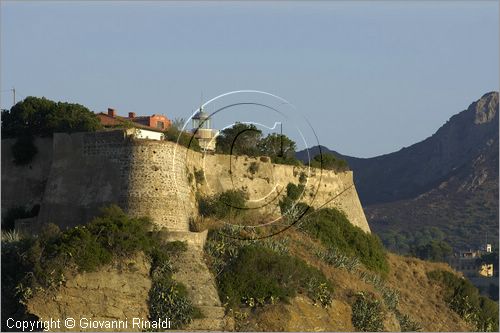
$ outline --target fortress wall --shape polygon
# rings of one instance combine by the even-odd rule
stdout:
[[[192,152],[188,162],[189,169],[193,174],[195,170],[204,170],[206,182],[197,189],[206,195],[212,195],[218,192],[233,189],[239,189],[245,191],[250,197],[249,207],[259,207],[264,212],[272,214],[279,214],[279,201],[286,193],[286,187],[288,183],[300,184],[300,176],[303,172],[308,179],[302,196],[299,200],[315,208],[324,207],[335,207],[345,212],[351,223],[370,233],[369,227],[353,182],[353,171],[342,172],[295,166],[275,164],[263,161],[259,158],[255,158],[243,156],[215,155],[205,155],[205,157]],[[256,163],[258,171],[253,174],[249,170],[251,163]]]
[[[5,139],[1,140],[1,210],[2,217],[10,209],[19,206],[23,206],[29,210],[35,205],[41,203],[52,162],[52,138],[35,138],[34,143],[38,150],[32,162],[27,165],[19,166],[14,164],[14,159],[12,155],[11,148],[17,139]]]
[[[129,170],[130,146],[126,143],[124,133],[120,130],[110,132],[80,133],[67,134],[63,133],[54,134],[53,143],[54,151],[53,160],[38,220],[39,224],[53,222],[63,228],[70,227],[86,223],[93,217],[97,215],[102,206],[115,203],[126,209]]]
[[[2,201],[13,202],[9,195],[20,200],[24,194],[32,202],[43,199],[37,224],[53,222],[64,228],[86,223],[99,212],[100,207],[113,203],[119,204],[128,214],[135,216],[150,216],[156,225],[170,230],[189,231],[189,218],[196,216],[196,192],[207,195],[235,188],[246,191],[250,199],[249,206],[274,215],[279,215],[279,199],[286,194],[286,185],[290,182],[298,184],[301,173],[309,175],[303,196],[300,200],[316,208],[324,205],[337,207],[344,211],[352,223],[369,232],[369,228],[352,180],[352,172],[337,172],[282,165],[275,165],[263,159],[243,156],[233,157],[226,155],[203,155],[168,141],[136,140],[127,137],[122,130],[91,133],[55,134],[53,140],[53,149],[49,149],[49,139],[40,144],[45,147],[35,161],[31,169],[22,167],[21,172],[8,163],[8,154],[2,154]],[[203,170],[206,181],[201,185],[194,180],[195,170]],[[248,169],[253,162],[257,165],[257,171],[253,175]]]
[[[156,225],[179,231],[187,231],[189,227],[189,219],[195,207],[187,183],[185,163],[182,158],[173,159],[174,151],[179,147],[171,142],[147,140],[134,140],[129,138],[120,130],[104,132],[64,134],[59,132],[54,137],[54,159],[45,191],[44,199],[38,221],[42,223],[54,222],[65,228],[86,223],[99,213],[99,209],[105,205],[116,203],[132,216],[150,216]],[[181,185],[177,186],[176,181]]]
[[[137,140],[132,142],[131,147],[129,186],[127,193],[128,210],[130,214],[138,216],[150,216],[158,226],[165,227],[170,230],[183,231],[189,231],[189,218],[195,214],[195,203],[187,182],[186,165],[184,155],[186,149],[171,142],[144,140]]]

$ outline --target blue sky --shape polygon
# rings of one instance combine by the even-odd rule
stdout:
[[[15,85],[19,98],[31,95],[57,100],[81,103],[94,111],[104,111],[110,105],[123,115],[130,111],[140,114],[162,113],[171,118],[188,117],[200,102],[200,92],[207,99],[232,90],[255,89],[273,93],[291,102],[308,121],[318,135],[320,143],[348,155],[366,157],[392,152],[428,137],[451,117],[487,92],[499,89],[499,42],[498,1],[414,2],[409,1],[343,2],[194,2],[181,3],[171,2],[23,2],[1,1],[1,108],[11,108],[12,98],[7,90]],[[253,120],[254,111],[241,109],[240,120]],[[255,121],[271,123],[275,120],[271,115],[262,114]],[[213,123],[223,126],[234,119],[222,116]],[[298,141],[298,134],[285,125],[285,132]]]

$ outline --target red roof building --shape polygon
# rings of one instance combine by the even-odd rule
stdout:
[[[97,116],[100,120],[101,124],[105,127],[114,127],[123,126],[127,122],[132,122],[134,126],[141,128],[146,128],[150,130],[157,131],[165,131],[171,126],[171,122],[168,118],[163,115],[154,114],[151,116],[142,116],[136,117],[135,112],[129,112],[127,117],[122,117],[117,115],[116,110],[112,108],[108,108],[107,114],[102,112],[97,114]]]

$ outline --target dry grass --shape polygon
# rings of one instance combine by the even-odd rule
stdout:
[[[295,228],[292,228],[274,237],[280,238],[285,237],[289,238],[289,250],[291,254],[300,258],[309,264],[321,270],[334,286],[334,301],[331,307],[327,309],[315,306],[305,295],[299,295],[288,304],[279,304],[266,306],[253,311],[245,310],[247,317],[243,319],[237,320],[237,329],[244,331],[354,331],[351,321],[351,305],[357,292],[372,292],[379,301],[383,300],[382,293],[370,283],[363,281],[360,275],[364,268],[357,272],[351,273],[344,269],[332,267],[321,260],[315,253],[319,250],[326,250],[321,243]],[[400,294],[398,310],[420,324],[423,331],[470,331],[474,329],[463,321],[457,314],[450,310],[444,301],[442,291],[428,279],[426,273],[433,270],[440,269],[452,271],[448,265],[440,263],[432,263],[409,257],[404,257],[389,253],[388,257],[390,271],[384,282],[385,287],[397,290]],[[256,214],[252,214],[241,218],[235,224],[256,225],[270,217]],[[396,330],[400,328],[393,313],[384,306],[383,310],[387,313],[385,324],[386,330]],[[215,227],[221,223],[205,219],[204,225],[209,228]]]
[[[431,283],[427,277],[426,272],[438,269],[452,271],[447,264],[426,262],[415,258],[408,258],[389,253],[388,258],[390,265],[390,272],[385,281],[385,285],[400,292],[400,301],[399,310],[403,313],[408,315],[419,323],[424,331],[470,331],[474,329],[460,319],[457,314],[450,310],[444,301],[441,290]],[[334,299],[350,303],[353,294],[359,291],[369,291],[375,294],[378,299],[382,300],[382,294],[370,284],[363,281],[358,274],[350,273],[343,269],[334,268],[323,263],[311,250],[322,249],[322,244],[301,233],[295,231],[287,234],[291,239],[291,253],[300,257],[310,264],[322,270],[335,286]]]

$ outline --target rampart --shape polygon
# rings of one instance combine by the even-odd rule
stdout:
[[[176,231],[189,231],[189,218],[197,216],[195,196],[197,192],[207,195],[234,188],[245,190],[250,196],[250,205],[261,206],[268,212],[278,214],[278,200],[285,193],[284,189],[289,182],[298,183],[307,179],[305,190],[301,200],[314,207],[327,206],[336,206],[344,211],[352,223],[369,232],[369,228],[353,183],[351,171],[339,172],[272,164],[266,158],[232,157],[225,155],[202,155],[171,142],[133,139],[120,130],[103,132],[66,134],[58,133],[54,135],[52,149],[46,147],[30,167],[39,171],[30,177],[29,167],[14,167],[4,154],[10,143],[2,141],[2,210],[16,205],[27,205],[37,201],[42,203],[37,222],[38,227],[51,221],[64,228],[86,223],[99,212],[100,207],[115,202],[132,216],[149,216],[158,227]],[[30,202],[23,202],[23,195],[33,189],[25,184],[32,180],[36,191],[26,196]],[[197,184],[194,174],[203,170],[205,181]],[[24,184],[19,193],[17,184]],[[255,165],[253,172],[249,168],[251,164]],[[44,140],[43,145],[48,146]]]

